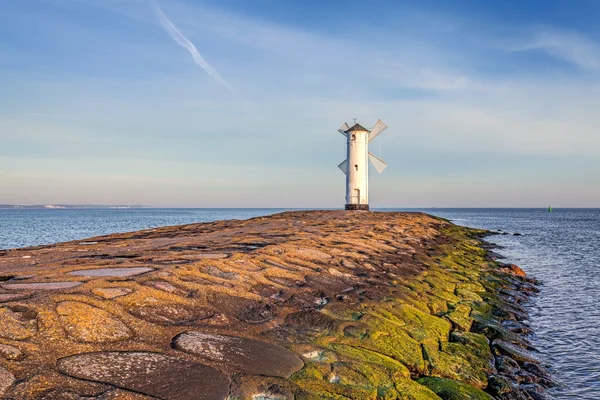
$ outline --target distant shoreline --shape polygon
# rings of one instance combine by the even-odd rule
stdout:
[[[35,205],[20,205],[4,204],[0,204],[0,209],[119,209],[142,208],[155,208],[142,205],[75,205],[57,204]]]

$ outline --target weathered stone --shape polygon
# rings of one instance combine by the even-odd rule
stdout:
[[[31,293],[0,293],[0,303],[14,301],[23,300],[28,298],[31,297]]]
[[[287,378],[303,366],[302,360],[285,348],[277,345],[261,341],[239,337],[198,332],[187,332],[178,335],[174,338],[172,344],[174,348],[204,357],[211,360],[224,363],[238,370],[257,375],[266,375]]]
[[[155,353],[145,352],[100,352],[80,354],[59,359],[56,367],[62,373],[77,378],[110,384],[125,389],[134,391],[167,400],[217,400],[226,398],[229,390],[229,379],[220,372],[213,368],[205,365]]]
[[[497,354],[502,354],[507,355],[513,359],[519,362],[524,362],[539,363],[540,361],[536,356],[524,349],[514,344],[505,341],[500,339],[495,339],[492,343],[492,347]]]
[[[275,315],[273,307],[271,304],[265,302],[253,300],[241,297],[228,295],[223,293],[215,293],[210,300],[211,304],[217,309],[225,314],[230,315],[241,321],[254,324],[260,324],[272,320]]]
[[[106,299],[110,299],[130,294],[134,291],[129,288],[92,288],[92,293],[96,295]]]
[[[15,377],[6,369],[2,367],[0,367],[0,396],[3,396],[6,392],[13,384],[15,381]]]
[[[79,276],[92,277],[128,277],[140,275],[154,270],[152,268],[142,267],[132,267],[130,268],[103,268],[80,270],[72,271],[68,274]]]
[[[186,325],[210,318],[215,314],[213,309],[202,307],[195,307],[178,304],[164,304],[162,305],[152,305],[136,307],[131,309],[130,312],[136,316],[147,321],[163,325]]]
[[[38,329],[37,324],[37,312],[21,307],[0,307],[0,336],[12,340],[22,340],[27,339],[35,335]]]
[[[8,360],[20,360],[24,358],[25,356],[21,350],[13,346],[8,345],[4,344],[0,344],[0,356]]]
[[[95,342],[99,343],[119,341],[131,338],[133,334],[129,327],[106,311],[84,303],[72,301],[66,301],[58,304],[56,310],[66,331],[73,339],[83,342]]]
[[[6,289],[13,290],[21,290],[25,289],[36,290],[53,290],[68,289],[73,288],[79,286],[83,282],[76,282],[68,281],[70,282],[64,281],[66,282],[46,282],[32,283],[4,284],[0,286]]]
[[[180,288],[167,281],[163,280],[153,280],[145,282],[145,285],[155,288],[162,291],[184,297],[188,297],[191,293],[190,291]]]

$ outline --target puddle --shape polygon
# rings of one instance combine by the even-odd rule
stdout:
[[[152,268],[144,267],[134,267],[132,268],[110,268],[92,269],[72,271],[68,273],[72,275],[90,277],[126,277],[138,275],[149,272],[154,270]]]
[[[64,281],[62,282],[56,282],[34,283],[10,284],[4,284],[0,286],[6,289],[14,290],[25,289],[30,289],[51,290],[72,288],[80,285],[83,282],[68,282]]]

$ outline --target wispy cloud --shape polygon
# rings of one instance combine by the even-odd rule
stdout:
[[[176,41],[181,46],[190,52],[195,62],[201,67],[202,67],[207,74],[226,87],[230,91],[234,92],[233,88],[225,81],[222,77],[202,56],[198,51],[194,44],[183,35],[181,31],[177,28],[165,14],[157,3],[153,2],[153,7],[160,22],[172,39]]]
[[[594,42],[581,34],[569,31],[546,28],[539,28],[531,38],[517,45],[509,46],[507,50],[514,52],[532,51],[533,50],[543,51],[552,56],[574,64],[581,68],[588,70],[596,70],[600,69],[600,47]]]

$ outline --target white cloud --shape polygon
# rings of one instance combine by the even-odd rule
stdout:
[[[600,67],[600,46],[595,42],[580,33],[552,28],[538,28],[531,37],[525,40],[520,43],[507,46],[506,50],[517,52],[531,51],[536,50],[543,51],[552,56],[574,64],[581,68],[588,70],[598,70]]]

